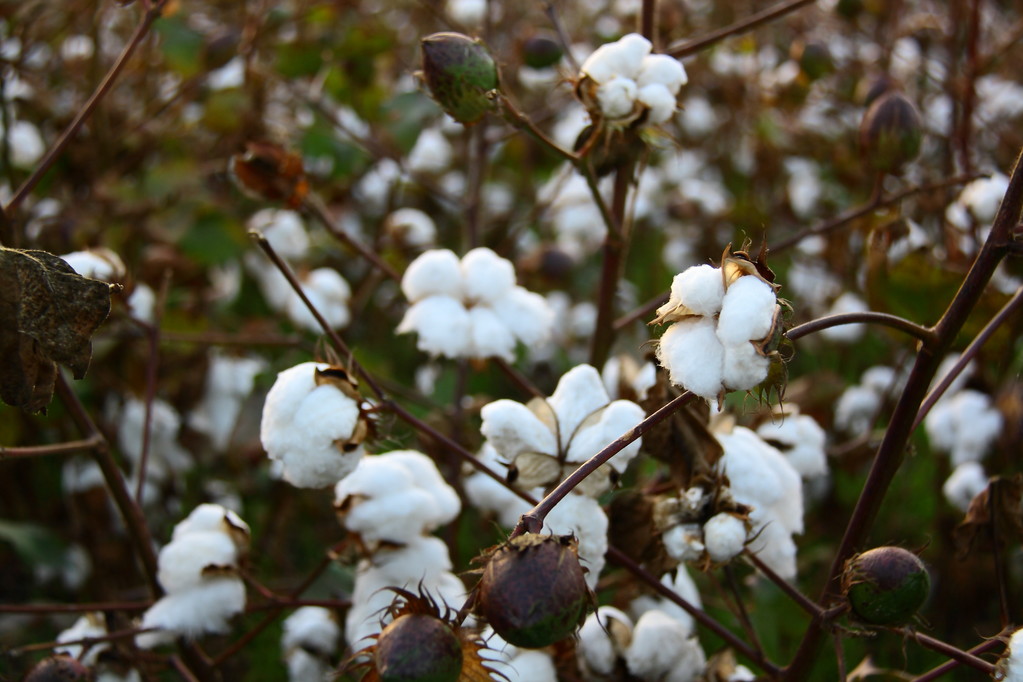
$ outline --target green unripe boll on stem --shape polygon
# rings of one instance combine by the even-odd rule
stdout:
[[[898,547],[886,546],[872,549],[857,555],[848,562],[843,577],[843,588],[853,612],[858,619],[866,623],[876,625],[898,625],[908,622],[917,612],[927,599],[930,588],[930,578],[924,564],[914,553]]]
[[[499,88],[499,79],[496,63],[484,45],[480,42],[462,34],[451,32],[441,32],[422,38],[421,45],[423,63],[422,76],[431,95],[444,111],[460,122],[467,125],[479,121],[494,105],[488,93]]]

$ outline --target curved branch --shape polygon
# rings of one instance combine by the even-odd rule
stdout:
[[[786,336],[792,340],[833,327],[850,324],[865,323],[871,323],[889,327],[904,332],[928,345],[934,340],[935,336],[933,330],[892,314],[873,311],[862,311],[860,312],[840,313],[819,318],[796,326],[786,332]]]

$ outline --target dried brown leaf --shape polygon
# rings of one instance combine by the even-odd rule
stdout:
[[[56,376],[56,362],[69,367],[76,379],[82,378],[88,369],[92,356],[91,336],[109,314],[111,284],[79,276],[65,261],[44,251],[25,251],[0,247],[0,355],[5,361],[0,364],[0,398],[6,403],[33,412],[42,411],[51,400]]]
[[[1000,546],[1007,543],[1017,543],[1023,540],[1023,474],[1016,474],[1011,477],[996,476],[991,479],[987,487],[972,500],[964,519],[954,531],[957,553],[961,557],[968,555],[975,548],[989,552],[996,541]]]

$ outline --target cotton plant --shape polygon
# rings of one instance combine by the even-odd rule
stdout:
[[[334,668],[331,659],[336,654],[341,634],[341,628],[332,612],[327,608],[315,606],[305,606],[297,609],[284,620],[281,641],[281,649],[290,682],[323,682],[331,676]]]
[[[412,249],[424,249],[433,245],[436,241],[437,230],[435,222],[428,214],[418,209],[410,207],[404,207],[391,212],[384,220],[384,231],[392,243],[403,245]]]
[[[254,357],[236,357],[214,350],[210,355],[206,379],[206,390],[198,405],[191,412],[188,420],[191,427],[208,436],[215,450],[224,452],[230,443],[244,402],[252,392],[255,379],[267,366],[264,360]]]
[[[664,123],[671,119],[676,109],[676,96],[687,80],[685,69],[679,61],[668,55],[652,53],[651,42],[639,34],[631,33],[614,42],[601,45],[583,62],[576,89],[578,95],[594,118],[614,127],[623,128],[637,123],[655,125]]]
[[[579,365],[564,374],[552,395],[547,399],[535,398],[525,405],[505,398],[485,405],[481,411],[481,432],[500,457],[510,468],[510,479],[518,488],[527,489],[555,484],[609,444],[644,419],[646,413],[639,405],[627,400],[610,400],[599,373],[591,365]],[[613,477],[622,474],[641,447],[641,438],[624,448],[576,488],[576,492],[591,496],[599,495],[608,489]]]
[[[237,571],[248,550],[250,534],[248,525],[234,512],[214,504],[201,504],[174,528],[170,542],[159,551],[157,577],[165,594],[144,613],[139,628],[154,631],[141,633],[135,637],[139,647],[147,649],[172,642],[179,637],[195,638],[209,633],[222,634],[229,631],[231,618],[243,611],[246,603],[245,585]]]
[[[361,443],[367,434],[368,422],[363,411],[362,401],[354,384],[343,371],[323,363],[304,362],[279,373],[264,402],[260,430],[260,441],[282,477],[294,486],[304,488],[321,488],[333,485],[356,469],[364,451]]]
[[[445,482],[432,459],[420,452],[412,450],[401,450],[363,457],[354,470],[335,485],[335,507],[341,525],[351,533],[357,534],[362,548],[371,553],[381,547],[406,544],[454,520],[461,510],[461,502],[455,490]]]
[[[657,347],[657,360],[668,371],[671,382],[709,401],[721,401],[727,391],[753,389],[767,378],[772,362],[771,356],[781,324],[781,309],[776,294],[776,286],[759,274],[753,262],[726,253],[720,268],[705,264],[688,268],[673,279],[669,301],[657,309],[657,316],[652,324],[670,324],[659,340]]]
[[[410,264],[402,277],[401,289],[411,304],[397,328],[398,333],[416,332],[418,349],[433,355],[454,358],[500,358],[513,361],[517,341],[529,346],[541,343],[549,336],[554,320],[544,298],[517,285],[514,266],[488,248],[480,247],[470,251],[460,259],[450,249],[427,250]]]

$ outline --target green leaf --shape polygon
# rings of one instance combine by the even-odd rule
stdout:
[[[16,522],[0,519],[0,541],[5,541],[11,544],[19,556],[28,563],[34,565],[57,565],[63,560],[66,548],[62,540],[53,532],[44,527],[32,523]]]

